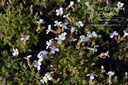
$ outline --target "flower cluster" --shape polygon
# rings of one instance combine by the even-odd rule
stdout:
[[[46,51],[40,51],[38,55],[37,54],[38,60],[39,61],[35,60],[34,63],[34,67],[37,68],[38,71],[42,70],[41,69],[42,62],[43,60],[48,58],[47,54],[49,53]]]
[[[13,49],[13,51],[12,55],[14,56],[18,56],[19,54],[19,52],[17,48],[15,49]]]
[[[52,80],[52,78],[51,74],[55,73],[53,72],[48,72],[44,74],[46,75],[39,81],[43,84],[44,84],[51,80]]]

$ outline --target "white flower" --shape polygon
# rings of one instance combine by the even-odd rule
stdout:
[[[48,80],[52,80],[51,73],[48,72],[44,75],[46,76]]]
[[[39,81],[43,84],[44,84],[51,80],[52,80],[52,76],[50,75],[54,72],[49,72],[45,73],[45,76],[43,77],[44,78]]]
[[[80,38],[81,42],[88,42],[89,40],[89,38],[84,35],[81,35]]]
[[[113,33],[110,33],[110,38],[114,38],[112,37],[117,36],[119,35],[118,32],[114,31]]]
[[[123,7],[124,3],[118,2],[117,5],[118,9],[119,8]]]
[[[13,49],[13,51],[12,55],[14,56],[18,56],[19,54],[19,52],[17,48],[15,49]]]
[[[58,22],[57,20],[53,22],[55,23],[54,26],[60,26],[62,22]]]
[[[81,22],[83,21],[78,21],[77,23],[76,21],[76,26],[80,27],[79,28],[84,26],[85,25]]]
[[[48,52],[46,51],[40,51],[37,56],[41,62],[42,61],[44,60],[42,59],[47,59],[49,57],[47,56]]]
[[[110,57],[109,54],[109,49],[104,55],[108,57],[109,58]]]
[[[67,38],[65,37],[67,33],[65,32],[63,33],[61,33],[58,37],[54,38],[59,41],[56,41],[60,44],[62,44],[62,40],[63,41]]]
[[[124,31],[124,35],[125,37],[128,36],[128,34],[124,29],[123,33]]]
[[[55,50],[57,52],[59,52],[59,48],[57,48],[54,46],[48,48],[52,49],[51,50],[51,53],[55,54]]]
[[[63,8],[61,7],[58,9],[56,9],[56,16],[62,15],[63,13]]]
[[[46,49],[50,48],[49,47],[49,45],[50,47],[53,42],[52,41],[53,39],[48,40],[50,41],[46,41],[46,45],[47,45]]]
[[[99,37],[100,39],[101,35],[97,35],[96,32],[93,31],[92,34],[92,36],[97,37]]]
[[[85,5],[88,6],[89,6],[89,2],[85,2]]]
[[[92,37],[92,35],[90,31],[88,32],[87,33],[87,37],[90,38]]]
[[[81,1],[79,0],[77,0],[77,3]]]
[[[44,20],[43,19],[39,19],[39,23],[44,23]]]
[[[93,74],[88,74],[85,76],[90,76],[90,79],[93,80],[96,75],[97,78],[97,75]]]
[[[38,69],[36,70],[40,70],[41,69],[40,65],[41,67],[41,61],[40,60],[36,61],[38,60],[34,60],[33,64],[34,62],[34,67]]]
[[[53,74],[55,72],[52,71],[49,73]]]
[[[72,33],[76,31],[78,31],[73,27],[71,27],[71,31],[70,29],[71,33]]]
[[[67,15],[63,15],[63,18],[67,18],[70,14],[65,14]]]
[[[73,6],[74,5],[74,1],[70,1],[70,5],[68,6]]]
[[[60,27],[65,27],[63,28],[68,29],[67,24],[68,26],[68,22],[66,22],[61,24],[60,23]]]
[[[93,49],[93,54],[99,50],[96,48],[97,46],[94,46]]]
[[[31,55],[26,56],[28,57],[24,57],[24,59],[29,59],[33,56]]]
[[[112,76],[115,74],[114,72],[110,71],[107,73],[106,72],[107,75]]]
[[[51,30],[51,25],[48,25],[48,29],[46,30],[46,34],[48,34]]]
[[[39,19],[39,21],[35,21],[35,23],[42,24],[44,24],[45,23],[43,19]]]
[[[87,32],[87,37],[89,38],[96,37],[94,38],[101,37],[101,35],[97,35],[95,31],[94,30],[91,34],[91,32]]]
[[[40,80],[41,84],[44,84],[45,83],[43,79]]]
[[[43,79],[46,84],[48,80],[46,76],[44,76]]]
[[[25,36],[19,39],[21,40],[29,40],[30,39],[30,35],[23,35]]]
[[[34,7],[32,4],[30,7]]]

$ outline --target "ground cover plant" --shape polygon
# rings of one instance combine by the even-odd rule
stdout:
[[[128,2],[124,0],[116,0],[114,1],[108,0],[50,0],[1,0],[0,5],[0,84],[3,85],[127,85],[128,79],[128,52],[128,30],[127,21],[128,13],[127,6]]]

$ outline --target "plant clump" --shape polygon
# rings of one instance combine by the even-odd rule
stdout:
[[[66,85],[103,85],[110,84],[108,85],[119,84],[127,84],[128,74],[127,76],[128,68],[127,70],[128,58],[128,42],[127,11],[127,7],[126,5],[128,2],[118,1],[113,2],[108,0],[104,1],[100,0],[95,1],[93,0],[40,0],[1,0],[0,5],[0,52],[0,63],[1,61],[0,70],[0,83],[3,85],[61,85],[59,84]]]

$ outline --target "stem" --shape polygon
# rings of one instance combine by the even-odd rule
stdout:
[[[27,63],[30,68],[31,68],[32,64],[31,66],[31,62],[30,59],[27,59]]]
[[[122,36],[120,40],[122,40],[120,41],[124,40],[125,36],[126,35]]]
[[[109,85],[113,84],[112,83],[112,76],[110,76],[109,75],[108,80]]]
[[[93,82],[91,78],[89,82],[90,84],[91,85],[92,85],[92,81]]]

